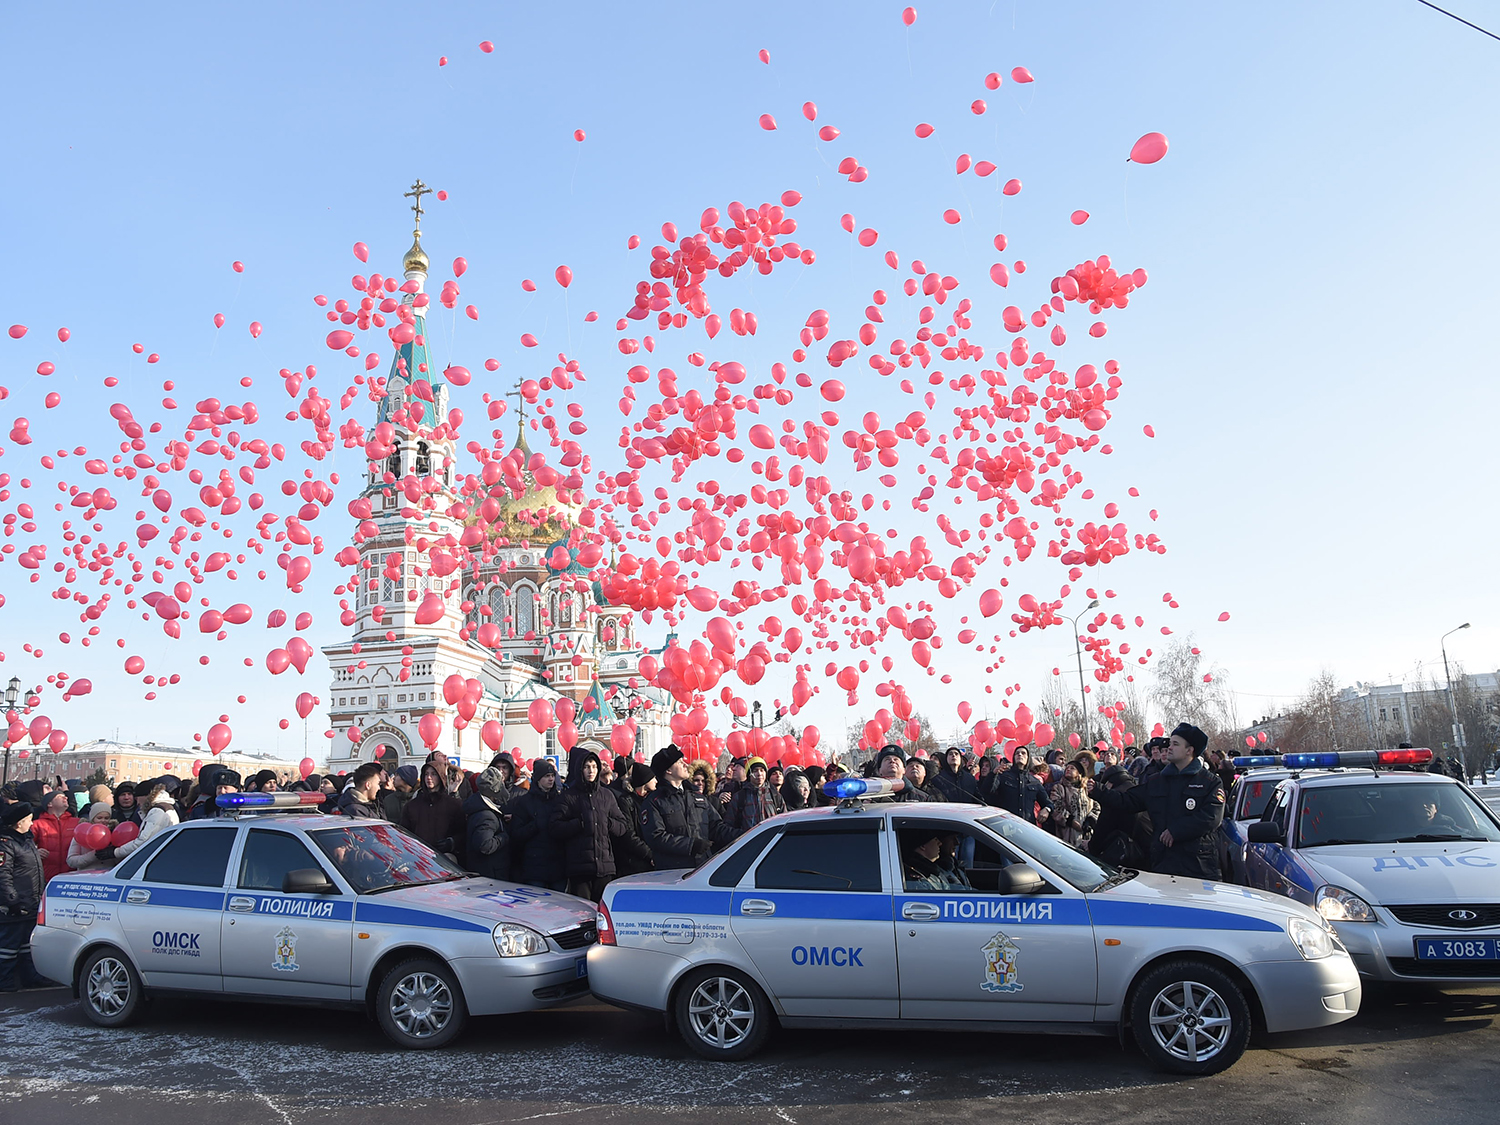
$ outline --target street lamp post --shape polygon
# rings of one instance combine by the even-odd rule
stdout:
[[[1092,743],[1091,730],[1081,659],[1081,640],[1078,630],[1078,618],[1099,606],[1099,599],[1094,599],[1080,613],[1070,617],[1059,615],[1062,619],[1070,621],[1074,626],[1075,646],[1080,693],[1080,700],[1084,730],[1084,742],[1087,746]]]
[[[21,682],[18,677],[12,677],[4,691],[3,695],[7,713],[12,712],[20,696]],[[7,738],[4,754],[3,774],[0,774],[0,787],[8,783],[9,764],[11,749],[11,744]]]
[[[1466,622],[1444,634],[1440,640],[1440,648],[1442,652],[1445,674],[1445,682],[1450,711],[1454,743],[1459,750],[1460,760],[1467,776],[1467,763],[1463,761],[1464,741],[1461,728],[1457,719],[1454,698],[1446,653],[1445,644],[1446,637],[1456,632],[1468,629],[1471,623]]]

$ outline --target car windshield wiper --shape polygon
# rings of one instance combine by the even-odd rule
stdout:
[[[1393,842],[1446,842],[1470,840],[1478,840],[1483,838],[1468,838],[1458,834],[1419,834],[1400,838]]]
[[[1137,877],[1139,873],[1136,869],[1122,868],[1096,886],[1091,893],[1096,893],[1120,885]]]
[[[1310,842],[1303,842],[1300,846],[1304,848],[1309,848],[1325,846],[1370,844],[1377,842],[1368,839],[1346,838],[1334,838],[1332,839]]]
[[[463,877],[455,875],[433,880],[406,882],[397,882],[363,892],[367,895],[374,895],[397,889],[404,889],[420,887],[459,880]]]

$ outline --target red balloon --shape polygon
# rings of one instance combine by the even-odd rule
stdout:
[[[81,826],[85,831],[81,841],[85,847],[94,850],[103,849],[111,844],[111,831],[109,827],[103,824],[89,823]]]
[[[309,776],[315,771],[315,762],[310,758],[303,758],[299,764],[299,771],[301,778],[305,780]]]
[[[499,752],[503,744],[503,725],[497,720],[492,719],[485,721],[481,727],[481,738],[485,745],[493,752]]]
[[[109,841],[112,846],[119,847],[131,841],[139,835],[139,826],[131,821],[124,821],[117,825],[110,834]]]
[[[569,287],[573,277],[571,269],[565,265],[559,265],[555,271],[555,278],[559,285],[565,288]]]
[[[1154,164],[1166,155],[1169,145],[1167,138],[1159,132],[1151,132],[1140,137],[1132,147],[1128,160],[1140,164]]]
[[[315,698],[311,693],[303,692],[298,695],[295,705],[298,716],[304,719],[311,713],[315,704]]]
[[[232,737],[232,732],[229,726],[223,723],[216,723],[208,732],[206,740],[213,754],[217,755],[230,744]]]
[[[429,750],[435,748],[442,734],[442,720],[435,714],[430,713],[422,716],[418,724],[418,732],[424,744]]]
[[[528,708],[528,720],[533,729],[539,734],[543,734],[552,724],[555,718],[553,706],[546,700],[538,698],[532,701]]]

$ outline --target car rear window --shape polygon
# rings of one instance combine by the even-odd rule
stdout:
[[[188,886],[223,887],[229,857],[238,831],[233,827],[189,829],[178,832],[151,861],[146,870],[146,881]]]
[[[877,824],[851,825],[847,831],[785,832],[756,869],[755,888],[769,890],[812,890],[882,892]]]

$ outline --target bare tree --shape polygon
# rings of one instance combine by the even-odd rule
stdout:
[[[1154,666],[1154,679],[1149,698],[1168,730],[1178,722],[1188,722],[1204,730],[1212,739],[1238,728],[1233,694],[1228,690],[1228,674],[1218,665],[1208,666],[1195,646],[1190,635],[1171,645],[1157,656]]]
[[[1341,698],[1341,690],[1332,669],[1324,669],[1309,682],[1306,692],[1300,697],[1288,715],[1288,725],[1278,740],[1283,752],[1324,752],[1366,748],[1369,742],[1369,729],[1362,710],[1356,704]]]

